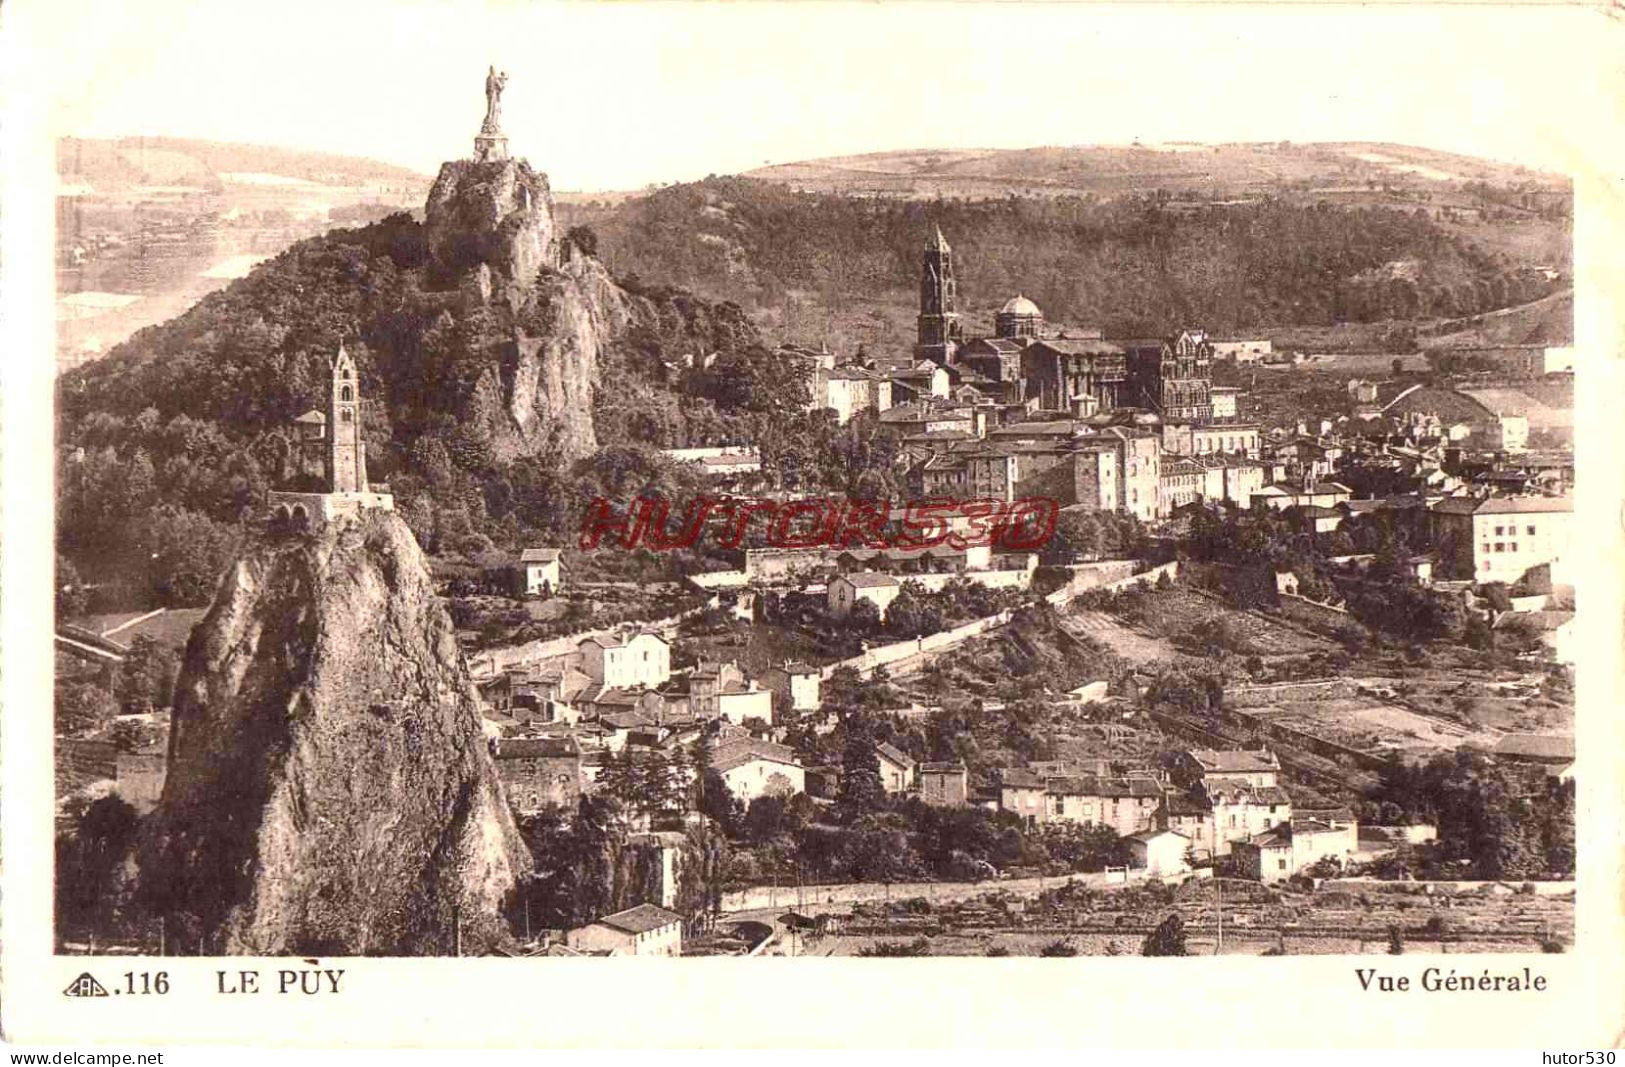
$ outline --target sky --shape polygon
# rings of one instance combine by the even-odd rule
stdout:
[[[1590,9],[1547,6],[1114,5],[1059,3],[613,3],[381,2],[377,0],[143,0],[139,4],[70,0],[13,0],[0,27],[25,43],[18,80],[56,133],[81,136],[168,135],[269,144],[373,157],[431,174],[442,160],[467,154],[484,109],[483,76],[491,62],[510,75],[502,110],[511,144],[564,190],[632,189],[795,160],[891,149],[1133,143],[1363,140],[1408,143],[1569,173],[1625,136],[1625,95],[1620,92],[1625,23]]]

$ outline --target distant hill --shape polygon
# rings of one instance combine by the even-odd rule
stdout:
[[[131,187],[184,185],[209,188],[231,181],[272,184],[277,180],[334,186],[427,187],[431,177],[405,168],[368,159],[274,147],[166,137],[134,137],[114,139],[68,138],[60,138],[57,144],[57,172],[64,185],[87,185],[100,194]]]
[[[799,191],[785,181],[748,177],[714,177],[615,203],[560,205],[566,224],[589,224],[598,234],[601,253],[615,272],[662,280],[747,307],[772,331],[807,344],[908,346],[925,235],[939,224],[953,246],[962,313],[980,328],[1004,300],[1019,293],[1036,301],[1051,321],[1101,327],[1120,335],[1155,334],[1195,323],[1220,332],[1278,326],[1461,318],[1538,299],[1558,290],[1568,269],[1568,199],[1542,200],[1549,185],[1536,182],[1527,208],[1502,203],[1517,194],[1497,186],[1430,202],[1420,190],[1363,202],[1296,193],[1193,199],[1150,187],[1144,171],[1123,170],[1121,196],[1076,195],[915,198]],[[959,160],[986,173],[1063,151],[1042,149],[985,158],[963,153],[928,154],[916,160],[921,172],[944,173]],[[887,165],[900,168],[916,156],[889,153]]]
[[[411,170],[372,160],[280,148],[163,137],[113,139],[62,138],[57,143],[58,341],[58,364],[67,368],[98,357],[143,327],[169,319],[251,266],[300,240],[336,226],[373,222],[399,209],[420,205],[432,179]]]
[[[1471,183],[1524,186],[1539,197],[1568,197],[1570,182],[1565,178],[1498,162],[1410,146],[1376,143],[1193,144],[1051,147],[1020,149],[935,149],[896,151],[786,163],[755,169],[746,175],[808,191],[917,198],[1023,195],[1091,195],[1105,197],[1162,189],[1171,193],[1234,197],[1291,191],[1323,195],[1367,193],[1379,188],[1440,190]]]

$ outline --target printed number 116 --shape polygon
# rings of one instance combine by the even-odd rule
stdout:
[[[166,971],[154,972],[126,972],[123,976],[125,983],[125,992],[135,994],[167,994],[169,990],[169,977]]]

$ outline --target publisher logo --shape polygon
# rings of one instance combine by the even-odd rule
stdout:
[[[89,972],[84,972],[76,978],[63,990],[63,995],[71,997],[106,997],[110,995],[107,989]]]

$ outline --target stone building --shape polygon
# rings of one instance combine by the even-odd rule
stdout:
[[[1336,859],[1340,864],[1349,862],[1358,849],[1358,828],[1355,822],[1332,823],[1311,819],[1291,819],[1264,833],[1234,843],[1235,866],[1240,875],[1266,882],[1284,881],[1309,868],[1324,858]]]
[[[904,793],[913,787],[916,761],[901,750],[890,744],[883,742],[875,746],[875,752],[879,765],[883,788],[887,794]]]
[[[1118,476],[1117,505],[1122,511],[1144,522],[1151,522],[1162,516],[1161,503],[1161,473],[1162,453],[1161,440],[1156,433],[1135,427],[1111,426],[1102,431],[1101,439],[1116,443]]]
[[[1200,501],[1205,483],[1205,473],[1201,465],[1188,456],[1173,455],[1165,458],[1160,466],[1159,491],[1159,507],[1163,515],[1170,515],[1177,509]]]
[[[1516,583],[1531,568],[1549,564],[1553,583],[1560,585],[1573,584],[1569,568],[1573,507],[1571,497],[1529,497],[1447,498],[1429,508],[1430,522],[1442,569],[1448,577],[1477,581]]]
[[[1190,870],[1186,857],[1192,842],[1180,832],[1166,829],[1152,828],[1125,836],[1125,844],[1128,850],[1131,867],[1145,870],[1149,877],[1165,877],[1181,875]]]
[[[1021,352],[1021,371],[1025,384],[1025,399],[1036,398],[1041,409],[1064,412],[1081,417],[1118,408],[1126,375],[1125,351],[1118,344],[1098,339],[1057,339],[1036,340]]]
[[[1175,780],[1184,783],[1200,782],[1211,776],[1244,779],[1250,786],[1277,786],[1280,769],[1279,759],[1267,748],[1256,749],[1216,750],[1192,749],[1181,753],[1175,765]]]
[[[1021,354],[1029,341],[1025,339],[999,338],[978,338],[965,342],[958,351],[957,362],[959,367],[973,371],[986,382],[978,388],[1001,403],[1016,403],[1022,400],[1022,369]]]
[[[674,957],[682,955],[682,915],[653,904],[644,903],[620,912],[605,916],[586,926],[569,931],[565,940],[569,948],[588,955],[609,956]]]
[[[820,705],[820,692],[822,676],[818,669],[805,663],[792,661],[766,670],[761,677],[762,684],[774,693],[779,706],[779,710],[786,713],[817,710]]]
[[[1044,822],[1072,822],[1086,826],[1108,826],[1123,837],[1152,827],[1163,802],[1163,791],[1159,783],[1149,778],[1082,775],[1046,778],[1047,809],[1043,817]]]
[[[1120,508],[1118,465],[1120,440],[1082,440],[1071,450],[1061,455],[1059,461],[1016,483],[1011,498],[1042,498],[1053,502],[1061,508],[1076,506],[1089,510],[1116,511]]]
[[[497,742],[494,754],[496,766],[511,807],[521,815],[533,814],[550,807],[573,808],[581,795],[583,782],[581,748],[573,737],[503,739]]]
[[[845,619],[859,601],[867,601],[875,605],[880,617],[883,621],[889,606],[899,593],[902,585],[895,578],[874,572],[861,572],[837,577],[828,583],[827,590],[828,611],[832,618]]]
[[[965,806],[968,801],[968,769],[964,762],[925,762],[918,765],[917,772],[921,799],[927,804],[938,806]]]
[[[1128,402],[1152,410],[1165,420],[1205,423],[1213,418],[1211,391],[1213,348],[1202,331],[1184,330],[1171,341],[1137,340],[1120,342],[1126,355]]]
[[[625,640],[613,636],[596,635],[578,642],[582,671],[599,685],[612,688],[654,688],[666,682],[670,676],[670,646],[665,639],[652,632],[641,632]]]
[[[522,596],[558,595],[562,585],[561,549],[549,547],[527,547],[521,552],[516,570],[516,587]]]

